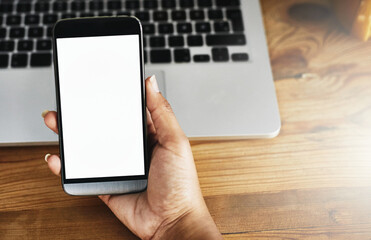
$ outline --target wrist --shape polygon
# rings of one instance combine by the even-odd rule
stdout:
[[[190,239],[196,240],[200,239],[205,240],[212,239],[214,240],[219,239],[223,239],[213,220],[206,207],[199,209],[194,209],[187,212],[180,216],[169,224],[163,227],[157,232],[153,238],[153,240],[160,240],[164,239],[168,240],[177,239],[175,240]]]

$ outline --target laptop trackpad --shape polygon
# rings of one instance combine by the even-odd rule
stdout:
[[[166,98],[166,90],[165,79],[165,75],[164,71],[158,70],[146,70],[145,75],[147,77],[154,75],[156,76],[156,79],[160,90],[163,96]]]

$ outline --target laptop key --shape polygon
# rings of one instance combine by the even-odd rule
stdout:
[[[198,6],[201,7],[211,7],[212,5],[212,1],[210,0],[198,0]]]
[[[109,1],[107,4],[107,8],[110,10],[120,10],[122,6],[121,1],[116,0],[114,1]]]
[[[116,14],[118,16],[129,16],[132,14],[128,11],[121,11]]]
[[[45,1],[38,1],[40,2],[36,2],[35,7],[35,12],[48,12],[50,7],[49,2]]]
[[[168,38],[169,44],[169,46],[172,47],[183,47],[185,43],[184,44],[184,40],[183,36],[171,36]]]
[[[221,7],[225,7],[238,6],[240,5],[240,1],[238,0],[216,0],[216,5]]]
[[[195,62],[209,62],[210,60],[210,56],[206,54],[202,54],[198,55],[194,55],[193,60]]]
[[[245,35],[241,34],[227,34],[223,35],[207,35],[206,38],[206,42],[208,46],[226,45],[227,46],[244,45],[246,44],[246,40]]]
[[[174,52],[174,58],[175,62],[180,63],[186,63],[190,62],[191,58],[190,56],[190,52],[189,49],[175,49]]]
[[[12,38],[23,38],[25,35],[25,29],[23,28],[11,28],[9,33],[9,37]]]
[[[0,3],[0,13],[11,13],[13,10],[13,3],[9,2],[5,3]]]
[[[49,27],[47,27],[46,32],[46,36],[48,37],[52,37],[53,33],[53,27],[51,26]]]
[[[165,24],[160,24],[158,25],[158,29],[159,33],[164,34],[170,34],[174,32],[174,28],[173,24],[169,23],[163,23]]]
[[[71,9],[75,11],[80,11],[85,10],[86,6],[84,1],[78,0],[77,1],[73,1],[71,4]]]
[[[93,17],[96,16],[92,13],[82,13],[81,12],[80,17]]]
[[[126,2],[126,8],[129,9],[139,9],[140,5],[138,0],[129,0],[127,1]]]
[[[249,55],[246,53],[235,53],[233,54],[232,55],[232,60],[236,62],[241,61],[248,61],[249,59]]]
[[[193,8],[194,6],[194,1],[192,0],[180,0],[180,7],[185,8]]]
[[[52,58],[51,53],[33,53],[31,56],[31,61],[30,63],[31,67],[37,67],[50,66],[52,62]]]
[[[53,4],[53,10],[57,12],[66,11],[67,9],[67,2],[60,0],[56,1]]]
[[[212,55],[213,61],[218,62],[225,62],[229,60],[229,53],[227,48],[213,48],[212,51]]]
[[[145,0],[143,3],[143,7],[147,9],[157,9],[158,7],[157,1],[155,0]]]
[[[21,67],[26,67],[28,62],[28,55],[23,53],[21,54],[13,54],[12,57],[11,62],[11,66],[16,68]]]
[[[155,32],[155,25],[153,24],[144,24],[142,25],[143,29],[143,33],[146,34],[154,34]]]
[[[103,10],[103,1],[95,0],[89,2],[89,6],[90,10],[94,10],[92,11],[99,10]]]
[[[136,17],[142,21],[149,21],[150,19],[150,17],[149,12],[145,11],[138,11],[140,12],[136,12],[135,15]]]
[[[6,34],[6,28],[0,28],[0,38],[5,38]]]
[[[29,51],[33,50],[33,41],[31,40],[20,40],[22,41],[18,41],[18,43],[17,50],[20,51]]]
[[[7,54],[0,54],[0,68],[7,68],[8,66],[9,59],[9,55]]]
[[[232,24],[232,27],[233,31],[244,31],[244,28],[242,14],[241,10],[237,9],[230,9],[226,11],[227,17],[227,18],[231,20]]]
[[[165,47],[165,38],[161,36],[161,37],[159,36],[155,36],[157,37],[151,37],[150,40],[150,46],[153,47]]]
[[[54,14],[45,14],[43,17],[43,23],[46,24],[54,24],[58,19],[58,15]]]
[[[31,4],[27,2],[19,2],[17,5],[17,12],[22,12],[22,13],[26,12],[30,12],[31,10]]]
[[[39,50],[51,50],[52,48],[52,44],[51,40],[38,40],[36,45],[36,49]]]
[[[185,20],[186,18],[186,12],[182,10],[175,10],[177,11],[172,11],[172,20],[179,21]]]
[[[209,22],[202,22],[200,23],[196,23],[196,32],[201,33],[207,33],[211,32],[211,27]]]
[[[163,50],[151,50],[150,55],[150,59],[151,63],[170,63],[172,58],[171,57],[171,51],[167,49]]]
[[[220,10],[210,10],[209,9],[208,14],[209,19],[214,20],[219,19],[223,19],[223,12]]]
[[[202,46],[203,44],[203,39],[201,35],[192,35],[187,37],[187,41],[189,46]]]
[[[74,18],[76,18],[76,14],[72,13],[64,13],[63,15],[62,13],[61,19]]]
[[[204,11],[202,10],[194,10],[190,11],[190,18],[193,20],[204,20],[205,16]]]
[[[162,8],[167,9],[171,9],[176,7],[176,3],[175,0],[162,0],[161,3]]]
[[[43,35],[43,28],[41,27],[32,27],[28,29],[28,37],[33,38],[38,37],[42,37]]]
[[[6,19],[6,24],[9,25],[19,25],[21,22],[21,16],[17,15],[8,15]]]
[[[224,21],[222,22],[214,22],[214,31],[217,32],[229,32],[230,28],[229,27],[229,23]]]
[[[190,23],[178,23],[177,26],[177,32],[180,33],[191,33],[192,31],[192,24]]]
[[[156,21],[167,21],[168,19],[168,15],[167,11],[155,11],[153,14],[153,20]]]
[[[14,50],[14,41],[10,40],[5,40],[7,41],[0,41],[0,52],[10,52]]]
[[[35,14],[31,14],[33,15],[26,15],[25,18],[25,24],[28,25],[35,25],[39,24],[40,20],[40,16]]]

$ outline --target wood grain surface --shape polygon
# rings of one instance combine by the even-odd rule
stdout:
[[[211,213],[225,239],[344,239],[371,240],[371,42],[362,42],[352,37],[343,29],[334,16],[328,3],[321,1],[285,0],[263,0],[262,4],[269,47],[282,121],[282,129],[278,138],[259,140],[200,142],[191,142],[203,193]],[[65,194],[61,187],[60,180],[49,172],[43,158],[46,153],[58,153],[57,146],[41,147],[0,148],[0,239],[136,239],[96,197],[72,197]]]

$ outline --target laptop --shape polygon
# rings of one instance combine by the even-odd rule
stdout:
[[[145,41],[145,65],[146,76],[156,75],[162,94],[168,99],[182,128],[190,139],[234,139],[275,137],[279,132],[281,124],[270,65],[259,0],[97,0],[28,0],[0,1],[0,146],[58,144],[57,135],[45,127],[41,114],[45,110],[56,110],[55,88],[53,72],[51,37],[53,24],[59,19],[64,18],[99,16],[134,15],[142,21]]]

